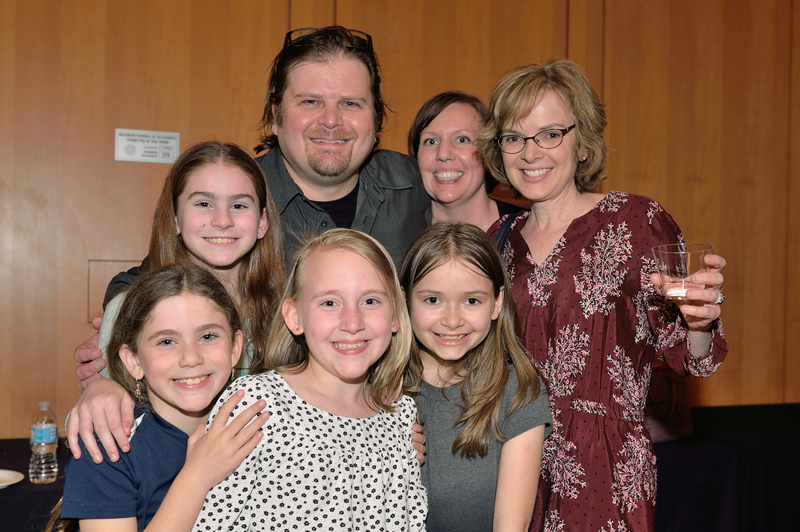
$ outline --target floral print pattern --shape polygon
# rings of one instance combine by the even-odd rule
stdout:
[[[560,411],[554,410],[553,415],[554,420],[553,431],[549,438],[545,440],[542,458],[542,474],[551,480],[553,492],[562,494],[566,497],[574,499],[578,497],[579,489],[586,486],[586,482],[580,479],[586,475],[584,469],[571,453],[577,447],[574,443],[565,439],[560,428],[560,423],[555,420],[560,418]]]
[[[550,386],[549,391],[551,397],[562,397],[572,393],[576,384],[575,377],[581,373],[585,366],[585,360],[589,353],[588,349],[589,339],[588,335],[579,331],[578,325],[564,327],[553,341],[553,345],[548,348],[548,357],[544,365],[539,367],[542,374]]]
[[[598,532],[627,532],[628,529],[624,522],[618,521],[616,523],[611,520],[608,520],[607,524],[609,528],[601,527]]]
[[[554,510],[550,511],[544,523],[544,532],[561,532],[566,531],[566,524],[562,518],[561,520],[558,511]]]
[[[593,401],[577,399],[573,399],[570,406],[571,410],[578,412],[581,412],[603,416],[607,415],[606,407],[601,403]]]
[[[531,297],[531,304],[534,306],[545,306],[550,298],[551,291],[546,291],[545,288],[555,284],[557,280],[558,267],[561,260],[558,256],[564,247],[565,243],[562,237],[557,243],[550,256],[540,268],[539,275],[529,277],[527,281],[528,291]],[[529,253],[527,258],[530,262],[534,262]]]
[[[607,315],[615,305],[612,297],[620,296],[620,287],[627,274],[627,269],[619,268],[631,256],[630,234],[627,229],[627,224],[624,222],[616,228],[610,223],[608,227],[608,232],[601,230],[595,237],[596,243],[592,246],[591,251],[581,250],[580,255],[582,266],[581,272],[574,277],[575,290],[581,297],[580,303],[586,318],[595,313],[600,312]]]
[[[647,213],[646,214],[650,223],[652,224],[654,219],[656,215],[664,212],[663,208],[659,204],[654,201],[650,201],[648,205]]]
[[[597,210],[601,213],[611,213],[618,212],[622,204],[627,203],[627,194],[619,191],[612,191],[606,196],[602,202],[597,205]]]
[[[618,453],[623,459],[617,462],[614,467],[614,481],[612,485],[612,501],[622,507],[629,512],[639,507],[643,499],[655,500],[656,492],[656,459],[649,440],[644,436],[638,437],[628,434],[622,448]]]
[[[649,436],[641,423],[653,363],[657,355],[682,375],[710,376],[728,353],[720,322],[715,322],[709,356],[697,359],[690,354],[686,326],[676,305],[664,298],[649,279],[654,266],[650,250],[654,245],[682,240],[680,229],[659,204],[646,197],[611,191],[589,213],[574,219],[542,265],[532,261],[521,230],[531,219],[528,212],[517,215],[502,253],[508,272],[513,275],[511,289],[519,310],[521,333],[529,352],[548,383],[554,422],[553,434],[545,440],[536,506],[531,531],[652,532],[656,491],[655,458]],[[497,222],[489,232],[493,236],[499,226]]]
[[[614,348],[614,353],[607,356],[608,365],[607,370],[613,381],[616,392],[611,393],[613,398],[623,408],[622,417],[627,421],[642,422],[645,403],[651,375],[651,364],[647,364],[641,373],[637,375],[630,358],[625,356],[623,349],[618,346]]]

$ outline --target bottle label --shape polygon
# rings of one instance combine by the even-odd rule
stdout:
[[[40,424],[38,425],[32,425],[30,429],[30,443],[37,444],[47,444],[57,442],[57,424]]]

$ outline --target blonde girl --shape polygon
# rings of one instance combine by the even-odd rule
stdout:
[[[412,335],[407,313],[392,261],[385,249],[369,235],[347,229],[335,229],[306,241],[299,249],[284,292],[280,315],[271,324],[265,358],[254,362],[251,375],[237,380],[218,402],[218,406],[237,390],[245,390],[245,396],[233,411],[237,413],[259,398],[265,399],[271,416],[264,426],[265,438],[231,476],[210,491],[194,529],[198,531],[270,529],[326,530],[421,530],[424,526],[426,502],[411,434],[417,411],[411,398],[401,395]],[[400,397],[390,404],[385,404],[383,397]]]
[[[237,371],[238,375],[247,374],[252,357],[262,357],[269,323],[275,312],[284,277],[283,241],[278,213],[258,164],[237,145],[205,142],[191,147],[181,154],[167,177],[154,214],[149,254],[143,265],[155,269],[172,264],[195,263],[210,271],[226,288],[244,319],[245,345]],[[133,404],[123,390],[112,381],[105,379],[90,385],[70,414],[68,437],[75,458],[81,457],[77,441],[79,432],[93,460],[99,463],[103,457],[91,434],[97,433],[111,460],[118,459],[117,445],[126,453],[130,425],[133,418]],[[99,346],[107,354],[106,344],[114,324],[116,315],[125,297],[124,293],[117,296],[107,305],[100,333]]]
[[[460,222],[440,222],[423,231],[411,245],[402,263],[401,284],[406,293],[415,339],[412,349],[411,368],[412,384],[417,390],[415,397],[426,436],[427,459],[422,468],[422,482],[428,489],[429,505],[428,530],[526,530],[533,513],[543,442],[552,425],[545,387],[516,335],[514,302],[508,295],[508,283],[503,263],[492,240],[476,226]]]
[[[227,476],[256,445],[262,436],[259,429],[265,420],[258,418],[246,426],[265,406],[261,400],[225,427],[223,423],[215,423],[205,432],[206,420],[219,394],[228,383],[233,367],[241,355],[243,340],[240,320],[234,303],[219,281],[205,269],[189,264],[170,266],[144,275],[129,291],[116,321],[109,346],[109,363],[112,376],[137,402],[135,426],[130,441],[131,450],[114,464],[107,460],[100,465],[72,458],[66,469],[66,482],[60,512],[68,529],[77,524],[83,532],[106,531],[177,531],[190,529],[208,489]],[[241,397],[237,394],[219,410],[227,417]]]

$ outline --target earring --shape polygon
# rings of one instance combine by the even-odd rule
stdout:
[[[257,234],[257,237],[260,238],[262,237],[262,232],[259,231]]]
[[[580,161],[583,162],[585,161],[587,157],[584,155],[580,157]]]
[[[141,389],[140,381],[136,379],[134,393],[134,398],[137,400],[141,399],[142,392]]]
[[[235,368],[232,367],[231,372],[231,381],[235,380]]]

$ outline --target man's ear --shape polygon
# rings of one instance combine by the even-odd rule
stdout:
[[[299,311],[294,300],[288,298],[283,301],[281,308],[281,313],[284,319],[284,321],[288,329],[295,335],[303,335],[304,329],[299,316]]]
[[[141,365],[138,357],[130,348],[127,344],[123,344],[119,350],[119,355],[129,374],[136,380],[140,380],[145,377],[144,370]]]

